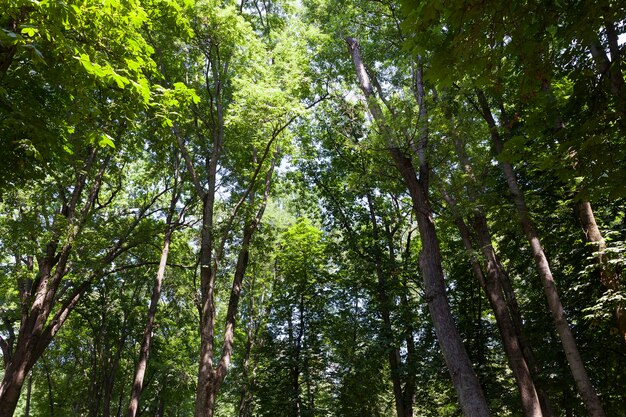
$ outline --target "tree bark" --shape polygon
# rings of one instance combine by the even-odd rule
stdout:
[[[524,232],[529,243],[539,276],[542,282],[549,307],[556,328],[562,343],[567,360],[579,392],[591,417],[604,417],[605,413],[585,368],[574,337],[566,319],[565,314],[549,264],[528,209],[524,195],[518,184],[512,165],[502,160],[500,164],[503,171]],[[489,126],[491,138],[497,155],[503,151],[503,144],[486,98],[482,92],[478,90],[477,95],[481,113]]]
[[[194,175],[194,185],[203,203],[203,208],[200,253],[200,337],[201,341],[195,407],[195,417],[212,417],[215,399],[210,396],[211,387],[214,377],[213,365],[215,320],[215,302],[214,298],[216,271],[217,265],[213,266],[214,234],[214,211],[218,162],[221,156],[224,137],[224,122],[222,96],[222,86],[224,74],[220,73],[223,64],[219,59],[219,46],[211,44],[209,55],[217,57],[215,61],[208,63],[212,72],[214,91],[207,91],[213,98],[211,105],[215,123],[212,127],[212,146],[211,153],[206,157],[207,179],[207,192],[203,190]],[[187,164],[190,174],[194,172],[192,163],[186,153],[186,149],[179,139],[179,143]],[[207,69],[206,82],[210,86],[209,72]]]
[[[165,234],[161,253],[159,265],[153,286],[146,325],[144,331],[137,364],[135,370],[130,400],[127,412],[127,417],[135,417],[138,411],[139,401],[143,388],[143,382],[150,350],[156,313],[166,266],[172,232],[170,224],[168,224]]]
[[[428,169],[425,160],[421,161],[420,170],[424,175],[419,179],[412,162],[399,148],[391,131],[385,122],[382,110],[374,97],[368,74],[361,59],[357,40],[353,38],[345,38],[354,64],[360,87],[365,97],[369,111],[387,142],[388,150],[408,189],[416,216],[423,248],[420,257],[420,269],[423,275],[425,298],[428,305],[440,346],[463,412],[466,417],[490,416],[488,405],[478,379],[454,322],[447,298],[439,245],[428,196],[428,191],[423,184],[427,182]]]

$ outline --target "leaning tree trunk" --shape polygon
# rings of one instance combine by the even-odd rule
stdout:
[[[392,158],[409,191],[417,221],[423,248],[420,257],[420,269],[423,274],[425,295],[441,349],[464,415],[468,417],[490,416],[489,409],[477,376],[474,371],[470,360],[454,322],[447,298],[439,244],[428,197],[427,179],[428,167],[420,152],[420,180],[410,159],[394,144],[394,136],[384,120],[383,112],[374,95],[370,80],[360,56],[357,39],[345,38],[354,64],[360,87],[365,96],[369,111],[385,138]],[[423,142],[417,151],[425,151]]]
[[[494,275],[501,286],[507,306],[509,315],[520,347],[531,376],[538,376],[539,370],[532,349],[525,335],[523,322],[518,302],[509,277],[498,257],[493,245],[491,233],[489,228],[485,211],[482,205],[478,204],[479,194],[477,190],[477,182],[471,162],[466,152],[465,145],[459,136],[454,135],[454,146],[459,161],[466,176],[465,187],[470,203],[473,207],[473,226],[483,257],[487,262],[488,275]],[[548,398],[545,392],[538,386],[537,381],[533,379],[533,384],[540,402],[543,416],[550,417],[554,415]]]
[[[491,306],[512,373],[518,387],[524,416],[543,417],[539,397],[530,370],[523,353],[522,347],[515,330],[503,292],[497,265],[491,253],[487,253],[486,260],[487,275],[483,274],[477,259],[472,255],[471,264],[473,273],[483,289]],[[470,230],[460,216],[456,212],[456,201],[443,189],[443,195],[449,206],[466,250],[471,255],[474,251]]]
[[[179,171],[179,160],[177,157],[174,162],[174,182],[168,211],[166,220],[165,231],[158,269],[154,280],[146,324],[140,349],[139,356],[135,371],[129,404],[126,413],[128,417],[136,417],[138,411],[139,401],[143,388],[143,383],[148,361],[155,319],[159,300],[161,296],[161,290],[168,258],[171,239],[176,225],[173,219],[176,208],[179,198],[178,181]],[[182,214],[178,216],[177,222],[179,222]]]
[[[152,291],[147,320],[140,349],[139,358],[136,366],[131,394],[131,397],[127,411],[127,417],[135,417],[138,411],[139,401],[143,388],[143,383],[150,349],[155,318],[167,261],[172,231],[168,225],[165,235],[158,269]]]
[[[129,405],[126,413],[128,417],[136,417],[138,411],[139,401],[143,388],[143,384],[151,343],[158,302],[160,298],[162,284],[165,272],[169,251],[170,242],[172,233],[171,220],[169,218],[161,252],[159,265],[153,286],[146,324],[140,349],[138,361],[135,370]]]
[[[557,332],[561,340],[569,366],[588,413],[593,417],[604,417],[605,413],[585,368],[576,343],[573,333],[568,324],[565,314],[549,264],[528,209],[524,195],[518,184],[512,165],[502,160],[500,164],[504,174],[523,229],[530,245],[532,254],[540,277]],[[481,112],[489,127],[491,136],[497,156],[503,151],[503,144],[486,98],[479,90],[477,94]]]

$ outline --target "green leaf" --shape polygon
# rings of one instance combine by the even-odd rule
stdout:
[[[22,34],[25,34],[30,37],[34,36],[37,32],[38,34],[38,29],[31,27],[23,27],[21,31]]]
[[[98,145],[103,148],[108,147],[115,149],[115,144],[113,138],[109,135],[105,133],[102,133],[100,138],[98,142]]]

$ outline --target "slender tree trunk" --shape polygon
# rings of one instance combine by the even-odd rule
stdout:
[[[143,388],[143,382],[147,366],[147,363],[150,350],[152,337],[158,302],[160,298],[162,284],[166,267],[172,231],[169,224],[165,233],[160,259],[159,265],[153,287],[148,313],[147,323],[144,331],[137,364],[135,370],[130,401],[127,410],[127,417],[136,417],[138,411],[139,401]]]
[[[471,255],[472,271],[477,280],[482,286],[493,311],[507,358],[519,391],[524,416],[531,417],[539,417],[543,416],[539,399],[529,367],[526,361],[510,315],[502,289],[497,265],[490,251],[485,251],[484,242],[480,242],[484,256],[488,252],[486,258],[487,273],[485,277],[475,256]],[[456,201],[444,189],[443,194],[452,212],[466,250],[470,255],[474,252],[470,231],[466,224],[456,212]]]
[[[463,412],[466,417],[490,416],[490,412],[483,392],[453,319],[447,298],[439,245],[428,196],[427,185],[428,166],[421,153],[425,148],[423,142],[418,149],[420,158],[420,180],[411,160],[395,145],[394,136],[384,120],[383,112],[375,98],[370,80],[360,56],[357,39],[346,38],[349,51],[353,60],[360,87],[365,96],[369,110],[386,140],[391,156],[409,191],[417,221],[423,248],[420,257],[420,268],[424,281],[424,296],[428,305],[440,346]]]
[[[127,417],[136,417],[138,410],[139,402],[143,387],[143,383],[148,361],[157,309],[159,300],[161,296],[161,290],[167,264],[171,239],[174,229],[173,218],[178,200],[177,179],[175,179],[168,213],[166,222],[166,226],[160,258],[158,269],[153,285],[147,320],[140,349],[139,356],[135,371],[129,404],[126,413]],[[176,168],[175,176],[178,177],[177,163]]]
[[[528,209],[523,192],[519,187],[512,165],[507,162],[500,162],[501,166],[520,219],[521,224],[531,248],[532,253],[544,290],[553,319],[556,328],[562,343],[567,360],[578,389],[589,414],[594,417],[604,417],[605,413],[589,377],[586,371],[572,332],[568,324],[565,314],[548,261]],[[482,92],[478,91],[478,98],[482,114],[489,126],[491,136],[497,155],[503,151],[503,143],[500,137],[486,98]]]
[[[586,242],[591,245],[598,265],[601,284],[608,290],[617,291],[620,289],[619,277],[616,271],[610,267],[606,253],[606,244],[597,224],[595,218],[590,202],[586,199],[582,199],[575,204],[575,210],[583,231]],[[623,306],[620,305],[615,308],[614,313],[617,329],[621,336],[624,343],[626,343],[626,312]]]

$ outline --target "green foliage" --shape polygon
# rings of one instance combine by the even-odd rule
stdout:
[[[20,292],[39,277],[49,243],[63,244],[80,227],[52,311],[53,315],[86,278],[92,283],[32,371],[31,416],[86,415],[121,414],[127,402],[175,180],[180,197],[173,213],[181,215],[171,245],[141,403],[143,415],[192,416],[198,375],[200,282],[198,263],[203,205],[196,186],[206,190],[210,158],[217,157],[214,223],[216,266],[216,323],[224,322],[236,259],[241,247],[240,232],[262,205],[266,179],[270,179],[268,207],[250,244],[249,261],[238,311],[233,362],[218,398],[215,416],[239,415],[242,392],[248,396],[249,410],[241,416],[318,416],[395,416],[392,376],[415,380],[415,416],[457,416],[461,414],[432,325],[419,274],[421,244],[407,191],[387,154],[386,133],[409,155],[424,126],[415,92],[418,66],[424,65],[431,198],[452,312],[494,414],[505,416],[520,414],[518,395],[490,306],[471,273],[465,248],[443,195],[444,190],[457,199],[456,214],[470,223],[477,208],[485,211],[495,247],[511,280],[523,314],[526,333],[540,369],[535,377],[550,399],[556,415],[582,415],[584,411],[548,313],[542,290],[498,164],[511,162],[546,250],[583,358],[608,415],[624,416],[624,346],[613,319],[616,307],[624,306],[624,202],[626,180],[623,90],[613,91],[610,76],[624,69],[624,48],[611,52],[611,29],[623,37],[626,19],[624,7],[616,1],[587,2],[369,1],[66,0],[0,0],[0,269],[0,335],[5,342],[16,332],[34,297]],[[390,132],[380,132],[367,113],[345,45],[345,36],[357,37],[369,74],[380,82],[375,94]],[[586,244],[572,209],[578,199],[590,199],[606,243],[606,265],[599,264],[592,245]],[[65,214],[77,182],[84,174],[86,187],[77,202],[77,217],[68,219]],[[497,126],[487,127],[475,94],[483,90]],[[619,289],[608,290],[601,285],[602,268],[608,268],[618,276]],[[603,48],[611,65],[602,71],[591,51],[592,44]],[[457,143],[463,144],[474,175],[465,170],[457,155]],[[497,132],[505,143],[496,155],[489,137]],[[388,357],[399,351],[400,364],[394,375]],[[92,208],[81,213],[91,190],[97,194]],[[23,415],[26,403],[24,387],[16,415]],[[84,165],[95,149],[94,166],[86,173]],[[106,254],[119,243],[120,253],[113,261]],[[223,339],[223,326],[217,324],[215,341]],[[96,189],[98,171],[103,170],[102,184]],[[178,155],[183,142],[189,158]]]

